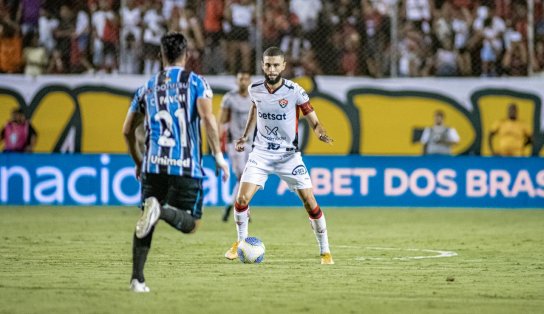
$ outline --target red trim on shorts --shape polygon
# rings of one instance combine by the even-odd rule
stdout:
[[[301,110],[304,116],[314,111],[314,109],[310,103],[309,101],[304,103],[296,106],[301,109]]]
[[[243,206],[236,202],[234,204],[235,211],[238,212],[243,212],[247,210],[249,206],[250,205],[247,205]]]

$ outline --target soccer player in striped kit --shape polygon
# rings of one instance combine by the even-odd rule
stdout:
[[[141,181],[143,213],[137,223],[133,241],[133,268],[130,289],[135,292],[150,292],[145,282],[143,270],[150,247],[155,225],[160,218],[176,229],[184,233],[194,233],[202,215],[202,181],[204,174],[202,162],[200,127],[201,120],[206,130],[208,142],[215,158],[217,168],[223,170],[223,180],[228,179],[229,169],[220,150],[216,119],[212,111],[212,91],[204,78],[184,69],[186,60],[187,42],[182,33],[168,33],[161,38],[161,52],[164,69],[150,78],[145,85],[138,89],[130,106],[123,128],[123,133],[128,144],[129,152],[135,163],[136,177]],[[145,152],[140,152],[135,131],[142,121],[146,132],[145,141]]]
[[[249,204],[258,189],[263,189],[269,174],[276,174],[287,183],[290,189],[298,194],[309,216],[311,226],[314,231],[319,246],[321,258],[321,264],[334,264],[329,246],[325,217],[314,196],[310,176],[302,160],[298,145],[298,127],[299,113],[303,113],[311,128],[321,141],[329,144],[333,141],[327,134],[310,103],[307,93],[297,84],[280,76],[285,68],[285,60],[283,52],[278,47],[270,47],[263,53],[262,66],[265,79],[254,83],[248,88],[250,97],[253,102],[243,134],[236,142],[236,149],[243,152],[251,131],[256,127],[253,143],[253,149],[250,154],[241,178],[241,184],[236,198],[234,216],[238,235],[238,239],[225,254],[226,259],[236,259],[238,242],[248,237]]]

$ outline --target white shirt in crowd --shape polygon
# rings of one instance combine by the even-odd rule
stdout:
[[[149,9],[145,14],[143,19],[145,24],[145,28],[144,32],[143,41],[146,43],[156,45],[160,45],[160,39],[162,35],[163,35],[165,31],[162,25],[164,19],[155,9]]]

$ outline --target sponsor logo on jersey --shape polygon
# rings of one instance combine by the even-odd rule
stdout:
[[[166,157],[162,157],[157,155],[152,155],[150,159],[151,164],[156,164],[164,166],[174,166],[185,167],[189,167],[191,159],[190,158],[180,159],[174,159]]]
[[[267,136],[261,133],[259,134],[265,139],[269,141],[284,141],[288,138],[281,136],[274,137],[270,136]]]
[[[295,175],[302,175],[307,174],[307,171],[304,165],[299,165],[293,169],[292,174]]]
[[[265,126],[265,128],[267,132],[268,136],[269,135],[273,134],[277,136],[278,135],[277,133],[279,129],[279,127],[277,127],[271,128],[267,126]]]
[[[281,98],[278,102],[281,108],[285,108],[288,104],[288,100],[284,98],[282,100]]]
[[[149,88],[145,89],[145,94],[147,94],[159,91],[164,91],[174,89],[187,89],[188,85],[186,82],[178,82],[174,83],[166,83]]]
[[[287,113],[279,114],[281,113],[276,114],[274,113],[270,113],[258,112],[259,119],[260,118],[261,118],[265,120],[276,120],[280,121],[285,120],[287,119],[286,114]]]

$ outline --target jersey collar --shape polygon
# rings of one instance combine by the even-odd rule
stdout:
[[[265,81],[264,85],[266,89],[267,89],[270,94],[274,94],[277,91],[283,86],[285,85],[285,80],[286,79],[282,78],[282,84],[279,86],[274,90],[270,89],[270,88]]]
[[[180,66],[168,66],[163,68],[165,69],[163,70],[167,70],[176,69],[185,70],[184,67]]]

